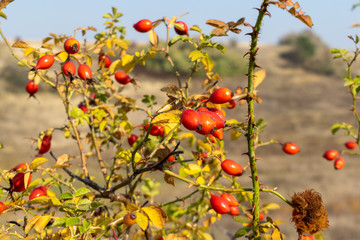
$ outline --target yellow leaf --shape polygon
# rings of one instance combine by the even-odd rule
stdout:
[[[231,140],[233,141],[239,138],[242,134],[236,130],[234,128],[231,132]]]
[[[196,180],[196,182],[202,185],[205,184],[205,179],[201,176],[199,176]]]
[[[30,47],[26,48],[24,52],[24,56],[27,56],[34,51],[34,48]]]
[[[195,164],[191,163],[193,164],[189,164],[184,170],[184,172],[190,175],[194,175],[201,172],[201,167],[199,165]]]
[[[154,206],[148,206],[150,207],[145,207],[141,208],[142,211],[146,213],[150,220],[150,224],[156,228],[161,229],[163,229],[165,224],[166,219],[167,217],[165,213],[161,208]]]
[[[30,47],[26,42],[19,40],[15,42],[12,46],[12,47],[17,48],[26,48]]]
[[[112,74],[116,72],[117,70],[121,68],[122,64],[121,60],[120,59],[116,59],[118,60],[113,61],[110,66],[109,68],[110,74]]]
[[[213,240],[212,236],[208,233],[206,233],[202,231],[198,231],[197,234],[198,238],[196,239],[201,240]]]
[[[41,197],[37,197],[28,202],[28,204],[51,204],[51,199],[47,196],[39,196]]]
[[[28,221],[26,227],[25,225],[24,233],[26,234],[30,233],[29,232],[33,227],[37,221],[37,220],[41,218],[41,215],[38,215],[34,217]]]
[[[60,53],[56,55],[56,59],[61,60],[59,61],[65,62],[68,58],[68,54],[64,51],[60,52]]]
[[[87,55],[86,58],[87,65],[90,67],[92,66],[92,59],[90,55]]]
[[[34,169],[46,162],[49,160],[43,157],[40,157],[35,159],[31,162],[30,167],[30,169]]]
[[[282,239],[281,234],[278,228],[276,228],[272,231],[274,232],[271,234],[271,239],[274,240],[280,240]]]
[[[266,214],[268,210],[280,209],[280,206],[278,204],[274,203],[267,203],[269,204],[264,204],[263,208],[262,206],[262,212],[263,210]]]
[[[166,112],[162,112],[157,115],[156,116],[151,122],[152,124],[156,125],[160,125],[164,127],[165,135],[166,135],[172,130],[176,127],[177,127],[180,122],[180,116],[182,112],[179,110],[171,110],[173,111]]]
[[[144,231],[148,228],[149,222],[149,221],[148,217],[143,214],[139,212],[136,213],[137,218],[136,216],[136,222],[143,231]]]
[[[63,154],[57,158],[56,164],[51,167],[53,168],[64,168],[70,166],[69,161],[69,156],[67,154]]]
[[[266,70],[262,69],[263,70],[256,71],[254,74],[254,88],[257,88],[258,84],[259,86],[261,82],[265,79],[266,75]]]
[[[153,47],[154,45],[155,47],[157,46],[159,41],[158,36],[154,30],[153,29],[149,31],[149,40]]]
[[[194,138],[195,137],[193,133],[191,132],[186,132],[181,134],[180,133],[179,139],[180,141],[187,138]]]
[[[124,66],[132,62],[134,58],[134,56],[132,55],[126,54],[126,55],[122,57],[121,62],[122,60],[122,65]]]

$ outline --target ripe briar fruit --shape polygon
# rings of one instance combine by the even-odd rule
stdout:
[[[0,213],[4,212],[6,210],[6,206],[5,205],[3,202],[0,202]]]
[[[300,240],[315,240],[314,236],[312,235],[308,235],[310,236],[301,236]]]
[[[214,112],[210,111],[206,111],[211,117],[216,124],[216,128],[219,129],[224,128],[225,124],[225,122],[219,115]]]
[[[229,212],[230,211],[230,207],[226,199],[223,198],[219,196],[215,195],[211,195],[210,202],[211,205],[215,212],[219,213],[220,214],[225,214]]]
[[[239,202],[230,194],[226,192],[225,192],[220,196],[225,199],[226,199],[230,207],[231,206],[239,206]]]
[[[64,50],[69,54],[73,54],[77,53],[80,49],[80,45],[78,41],[74,38],[68,38],[64,43]]]
[[[131,79],[127,73],[120,71],[118,72],[116,72],[115,75],[115,80],[119,83],[124,85],[128,84],[131,80]]]
[[[351,150],[356,148],[357,147],[357,143],[353,141],[349,141],[345,143],[346,148]]]
[[[239,215],[240,211],[238,206],[230,206],[230,209],[229,214],[233,216],[235,216]]]
[[[103,67],[108,68],[109,68],[111,64],[111,61],[110,57],[104,54],[101,54],[98,59],[98,63],[101,68]]]
[[[184,127],[189,130],[196,130],[201,128],[200,123],[200,116],[198,112],[192,109],[187,109],[182,112],[180,119],[181,122]]]
[[[210,95],[209,100],[211,103],[218,104],[222,104],[230,101],[232,97],[232,93],[230,89],[226,88],[221,88],[217,89]]]
[[[31,173],[27,174],[23,173],[17,173],[12,179],[12,190],[15,192],[21,192],[25,190],[29,185],[31,181]],[[25,186],[25,177],[27,177],[27,185],[25,189]]]
[[[153,125],[150,131],[150,135],[157,136],[163,136],[164,134],[164,128],[161,126],[159,126]],[[149,125],[150,124],[146,124],[144,127],[145,131],[148,131]]]
[[[208,110],[215,113],[224,121],[226,120],[225,118],[225,114],[222,110],[215,108],[208,108]]]
[[[198,112],[200,116],[200,122],[201,128],[197,129],[196,132],[203,135],[209,134],[215,131],[216,131],[216,123],[209,113],[209,111],[202,111]]]
[[[80,78],[84,80],[91,79],[92,77],[92,72],[90,68],[87,64],[81,64],[80,66],[79,64],[78,70],[78,74]]]
[[[78,104],[78,108],[80,108],[83,112],[84,113],[88,112],[87,111],[87,107],[84,102],[82,102]]]
[[[123,221],[124,225],[129,226],[130,226],[136,223],[136,217],[137,219],[136,213],[130,212],[128,213],[124,216]]]
[[[299,147],[294,143],[292,142],[286,142],[280,145],[282,145],[282,150],[286,153],[292,155],[296,154],[300,151]]]
[[[345,164],[345,160],[341,157],[340,157],[336,159],[335,158],[334,167],[336,170],[339,170],[343,168]]]
[[[10,170],[10,172],[17,171],[15,172],[22,173],[20,172],[24,173],[25,171],[30,169],[30,165],[27,163],[22,163],[18,165],[17,166]]]
[[[127,139],[130,146],[134,146],[132,145],[137,141],[138,137],[137,135],[133,134],[132,134],[127,138],[129,139]]]
[[[52,135],[50,134],[51,135],[47,135],[43,136],[40,149],[39,150],[39,154],[43,154],[49,151],[51,146],[51,141]]]
[[[53,55],[46,54],[48,55],[45,55],[39,58],[39,60],[38,60],[36,65],[36,69],[46,69],[50,68],[53,64],[55,60],[55,59]]]
[[[38,91],[38,87],[39,88],[37,84],[35,84],[34,80],[31,80],[27,82],[26,87],[26,91],[31,95],[29,96],[34,96],[34,94]]]
[[[208,136],[213,136],[218,139],[221,140],[223,139],[223,129],[218,129],[211,134]]]
[[[76,73],[76,67],[74,63],[70,61],[68,61],[64,63],[62,67],[62,71],[65,75],[65,76],[69,77],[73,77]]]
[[[221,167],[225,173],[226,173],[233,176],[241,176],[243,173],[243,167],[241,165],[230,159],[226,159],[221,163]]]
[[[177,21],[174,26],[174,28],[175,32],[179,35],[189,35],[188,32],[188,26],[182,21]]]
[[[226,108],[231,109],[232,109],[236,107],[237,103],[235,99],[232,99],[228,102],[229,104],[230,105]]]
[[[36,198],[44,196],[47,196],[47,188],[45,186],[42,186],[38,187],[32,190],[32,191],[29,196],[29,201],[30,201]]]
[[[167,160],[167,161],[172,163],[173,162],[175,161],[175,156],[171,155]]]
[[[326,151],[323,155],[324,158],[330,161],[335,159],[339,154],[340,153],[336,150],[330,149]]]
[[[132,26],[139,32],[142,32],[143,33],[147,32],[151,30],[153,26],[152,27],[152,22],[149,20],[147,19],[143,19],[139,21]]]

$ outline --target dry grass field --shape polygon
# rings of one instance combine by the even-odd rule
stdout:
[[[260,178],[262,184],[269,187],[277,187],[279,192],[288,198],[295,192],[311,188],[321,193],[327,210],[329,214],[330,228],[324,231],[327,240],[338,240],[342,239],[353,240],[359,239],[360,231],[357,224],[360,220],[360,193],[359,189],[360,175],[360,157],[345,156],[346,162],[345,168],[339,171],[334,170],[332,164],[322,158],[323,152],[329,148],[342,149],[347,138],[341,132],[333,137],[330,130],[333,123],[352,122],[350,99],[343,85],[343,80],[307,72],[300,68],[291,67],[278,56],[283,49],[278,46],[260,46],[258,64],[267,71],[267,77],[259,87],[259,94],[264,103],[256,105],[256,117],[265,119],[267,126],[261,138],[265,141],[273,138],[283,142],[288,141],[296,142],[302,150],[298,155],[290,156],[283,153],[278,145],[269,145],[258,150]],[[43,84],[36,98],[29,98],[24,92],[12,92],[8,82],[12,80],[11,75],[4,79],[0,79],[0,140],[5,146],[0,151],[0,168],[5,169],[24,161],[31,161],[36,153],[32,138],[37,136],[39,132],[50,127],[62,127],[66,120],[61,101],[50,91],[43,91]],[[159,106],[167,100],[159,89],[170,83],[176,84],[176,80],[137,72],[136,77],[138,81],[138,87],[126,86],[124,94],[131,97],[141,96],[150,92],[158,97]],[[296,239],[295,227],[290,223],[291,209],[272,195],[262,193],[262,203],[275,202],[281,205],[281,209],[272,211],[270,215],[275,219],[283,219],[284,223],[280,225],[281,230],[287,235],[287,239]],[[240,227],[228,215],[214,226],[215,239],[231,239],[226,233],[232,234]],[[225,133],[225,148],[229,157],[244,163],[247,159],[242,154],[246,146],[244,141],[230,142],[229,133]],[[52,149],[59,155],[63,153],[76,153],[75,144],[70,140],[66,142],[60,133],[55,133],[52,142]],[[234,78],[227,78],[218,84],[233,89],[246,84],[245,75]],[[228,112],[227,119],[234,117],[246,120],[246,108],[242,106]],[[250,181],[247,175],[239,179],[245,186],[249,186]],[[199,87],[201,78],[191,87],[195,93]],[[24,81],[18,89],[24,89],[26,78],[26,72],[24,72]],[[7,70],[6,67],[0,67],[3,76]],[[7,57],[1,57],[1,61],[9,61]],[[180,191],[173,196],[180,196],[184,193]],[[130,115],[136,121],[140,116]],[[2,50],[3,55],[9,56]]]

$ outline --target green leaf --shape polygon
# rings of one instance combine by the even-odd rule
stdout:
[[[59,200],[72,199],[74,198],[74,195],[68,192],[64,193],[63,193],[59,196]]]
[[[81,221],[80,222],[80,218],[76,217],[71,217],[67,219],[66,222],[66,226],[70,226],[79,225]]]
[[[251,221],[252,220],[244,216],[235,216],[233,219],[238,222],[241,223],[250,223]]]
[[[252,227],[250,226],[246,226],[242,228],[241,228],[235,233],[234,237],[237,238],[241,237],[245,235],[249,232],[251,231]]]
[[[333,135],[340,129],[340,124],[335,124],[331,127],[331,131]]]
[[[5,18],[3,19],[7,19],[7,18],[6,14],[2,11],[0,11],[0,17]]]
[[[180,40],[181,40],[182,36],[178,35],[174,37],[169,41],[168,46],[170,47]]]
[[[108,13],[107,13],[103,15],[103,19],[104,18],[112,19],[112,16]]]
[[[194,25],[190,27],[190,30],[195,31],[201,33],[201,30],[199,26],[195,25]]]
[[[340,51],[341,50],[334,48],[329,51],[334,54],[336,53],[340,53]]]
[[[91,193],[91,191],[87,188],[81,188],[77,190],[75,194],[75,197],[80,197],[89,193]]]
[[[66,226],[65,225],[68,218],[66,217],[61,217],[63,218],[56,219],[52,225],[52,227]]]

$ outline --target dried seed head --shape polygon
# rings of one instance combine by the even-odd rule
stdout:
[[[296,226],[298,234],[301,235],[305,233],[313,234],[321,231],[329,226],[328,217],[327,213],[323,204],[322,199],[320,193],[319,193],[312,189],[308,189],[303,192],[295,193],[291,198],[292,205],[294,210],[293,213],[292,222],[294,222]]]

